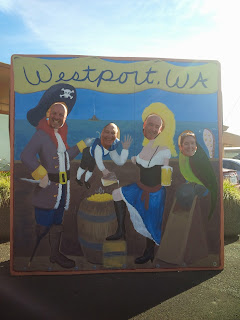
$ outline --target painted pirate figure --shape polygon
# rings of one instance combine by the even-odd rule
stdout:
[[[123,165],[127,161],[128,155],[128,150],[130,146],[132,141],[131,137],[125,137],[124,142],[122,142],[123,149],[120,156],[116,150],[120,143],[120,131],[116,124],[112,123],[108,123],[103,129],[100,138],[96,138],[91,146],[84,149],[80,166],[77,172],[77,181],[80,186],[84,185],[81,178],[85,171],[88,169],[85,175],[84,184],[88,190],[91,186],[88,181],[91,177],[96,164],[99,169],[103,174],[103,179],[116,179],[115,173],[110,171],[106,169],[103,163],[103,158],[109,154],[110,158],[119,166]]]
[[[21,155],[21,159],[23,163],[29,170],[33,178],[40,181],[33,192],[32,203],[35,209],[36,231],[37,239],[41,239],[49,232],[51,252],[50,261],[55,262],[64,268],[71,268],[75,266],[75,262],[64,256],[59,250],[60,243],[63,230],[63,218],[64,210],[69,208],[70,196],[70,161],[76,157],[86,146],[85,142],[80,140],[74,147],[69,147],[67,143],[67,130],[66,117],[71,111],[76,101],[76,92],[75,88],[68,84],[63,84],[59,83],[50,87],[43,95],[36,107],[28,111],[27,118],[31,125],[36,126],[36,131],[29,142],[24,149]]]

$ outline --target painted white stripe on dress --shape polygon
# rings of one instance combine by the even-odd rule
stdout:
[[[147,230],[143,221],[137,210],[127,201],[122,192],[121,187],[120,190],[122,197],[123,201],[126,203],[128,210],[130,214],[130,218],[136,231],[145,237],[146,237],[154,241],[154,240],[148,230]]]

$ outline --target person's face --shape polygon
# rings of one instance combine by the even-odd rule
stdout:
[[[49,125],[54,129],[58,129],[63,126],[66,120],[67,114],[66,109],[60,104],[55,104],[51,107],[49,117]]]
[[[101,142],[103,146],[105,149],[109,149],[110,147],[117,137],[117,133],[118,131],[117,126],[113,124],[110,124],[104,128],[101,134]]]
[[[195,138],[192,136],[188,136],[184,138],[181,148],[181,151],[184,155],[189,157],[194,155],[196,151],[197,147]]]
[[[161,132],[161,128],[162,122],[160,117],[156,116],[150,116],[147,120],[144,130],[144,135],[148,140],[152,140],[156,138],[159,133]]]

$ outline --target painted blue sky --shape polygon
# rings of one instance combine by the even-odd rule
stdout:
[[[141,116],[144,109],[153,102],[161,102],[167,105],[170,110],[174,113],[176,121],[186,121],[213,122],[217,121],[217,94],[198,95],[180,94],[167,92],[157,89],[151,89],[133,94],[111,94],[93,91],[85,89],[77,89],[77,99],[74,107],[68,117],[70,119],[90,119],[95,114],[99,120],[141,120]],[[15,94],[15,119],[26,119],[26,114],[28,110],[35,107],[38,103],[43,93],[44,92],[35,92],[37,93],[25,94]]]
[[[240,29],[239,13],[238,8],[239,4],[238,0],[221,1],[217,0],[123,0],[118,2],[107,0],[71,0],[67,2],[62,0],[0,0],[0,62],[10,63],[11,54],[62,54],[130,57],[149,57],[183,59],[211,59],[220,61],[222,68],[223,114],[224,124],[230,126],[229,131],[240,134],[239,120],[240,116],[240,100],[238,75],[240,71],[238,61],[240,53],[236,31]]]

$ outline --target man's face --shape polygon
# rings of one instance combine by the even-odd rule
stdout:
[[[181,151],[184,155],[189,157],[194,155],[197,149],[196,141],[194,137],[192,136],[188,136],[184,138],[181,148]]]
[[[101,134],[101,142],[102,146],[106,149],[109,149],[110,147],[117,137],[118,130],[116,125],[114,124],[110,124],[104,128]]]
[[[56,103],[51,107],[49,117],[49,125],[54,129],[58,129],[63,126],[66,120],[67,115],[67,111],[66,110],[63,106],[63,105]]]
[[[146,124],[145,125],[144,131],[144,135],[148,140],[152,140],[156,138],[159,133],[161,132],[162,126],[162,122],[160,117],[156,116],[150,116],[147,120]]]

